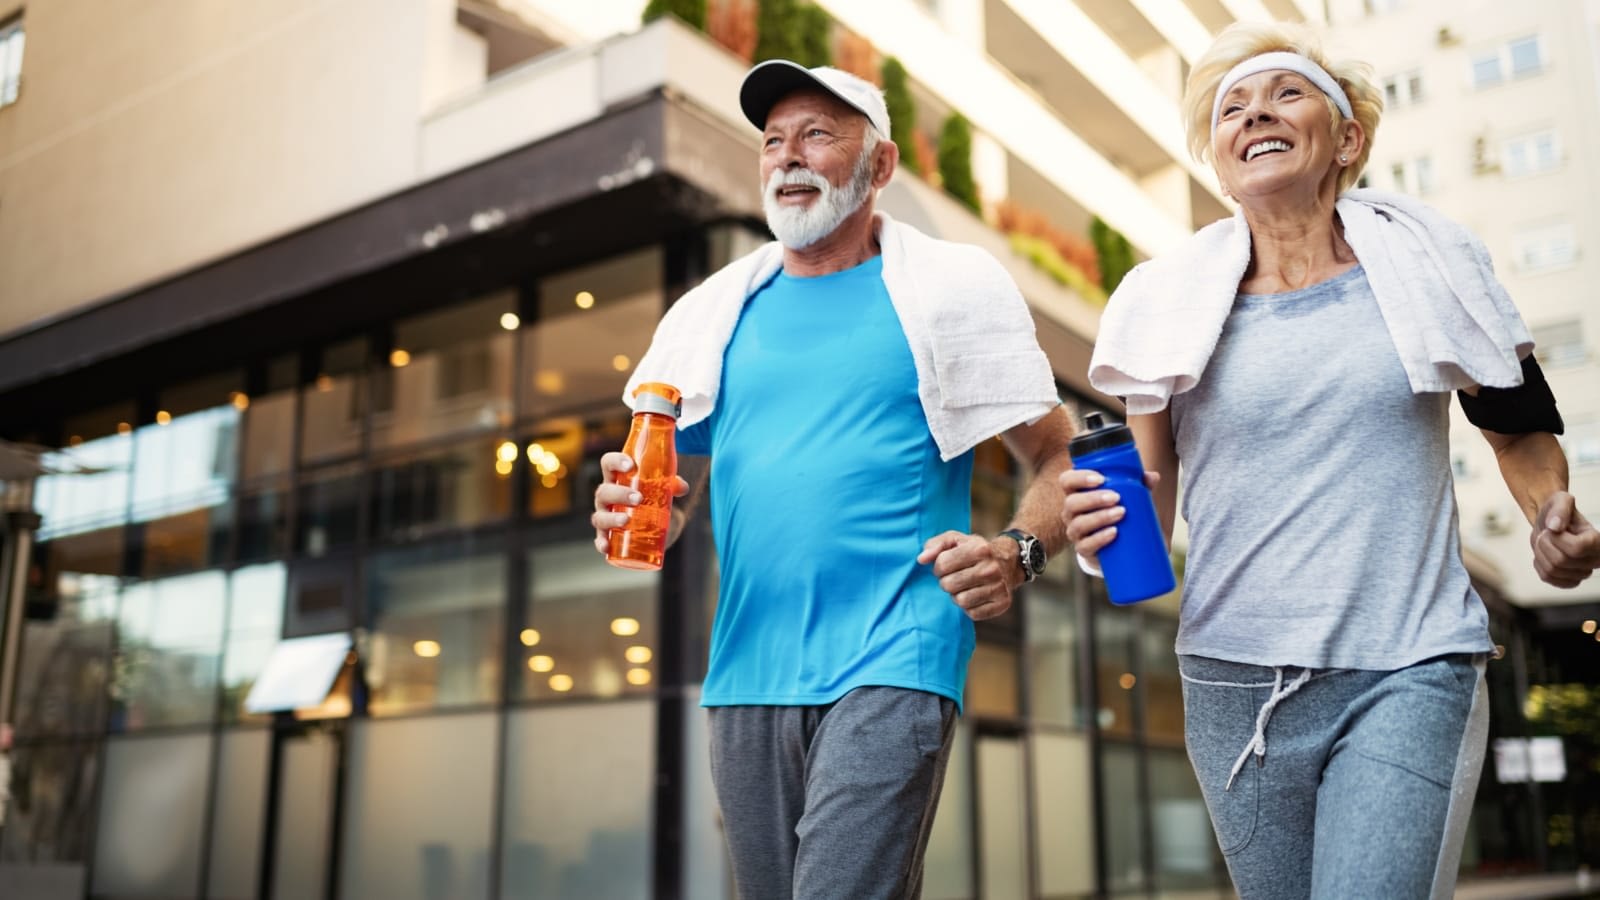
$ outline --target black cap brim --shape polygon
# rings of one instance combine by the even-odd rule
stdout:
[[[741,86],[739,98],[742,111],[750,122],[759,130],[763,130],[771,109],[784,97],[799,89],[812,89],[822,91],[860,113],[871,122],[872,118],[869,113],[816,77],[806,68],[788,60],[775,59],[762,62],[748,72]]]

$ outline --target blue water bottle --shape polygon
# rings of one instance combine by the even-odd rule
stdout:
[[[1117,536],[1097,554],[1110,598],[1116,604],[1130,604],[1166,594],[1175,588],[1176,580],[1153,500],[1144,480],[1144,471],[1131,430],[1124,425],[1106,424],[1101,413],[1093,412],[1085,416],[1086,430],[1070,440],[1069,449],[1075,468],[1097,471],[1105,478],[1105,483],[1095,490],[1108,489],[1117,492],[1126,511],[1123,520],[1116,524]]]

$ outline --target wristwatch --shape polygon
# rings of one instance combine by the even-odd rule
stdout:
[[[1008,529],[1001,532],[1000,535],[1015,540],[1019,546],[1018,563],[1024,574],[1025,583],[1033,581],[1043,572],[1047,561],[1047,555],[1040,541],[1034,536],[1017,529]]]

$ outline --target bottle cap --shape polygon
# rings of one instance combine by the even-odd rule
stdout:
[[[675,419],[681,415],[681,395],[678,389],[671,385],[657,382],[642,383],[635,391],[633,408],[635,413],[652,413],[670,416]]]
[[[1069,453],[1075,459],[1101,450],[1132,443],[1134,439],[1131,431],[1127,426],[1119,424],[1106,424],[1102,412],[1089,412],[1084,417],[1085,430],[1069,441]]]

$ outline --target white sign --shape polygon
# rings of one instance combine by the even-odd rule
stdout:
[[[277,644],[246,698],[245,707],[248,712],[256,714],[314,708],[322,704],[342,668],[351,645],[350,635],[343,632],[285,640]]]
[[[1494,743],[1494,753],[1497,778],[1500,783],[1559,782],[1566,780],[1566,771],[1563,741],[1558,737],[1538,737],[1529,739],[1519,738],[1509,738],[1497,739]]]

